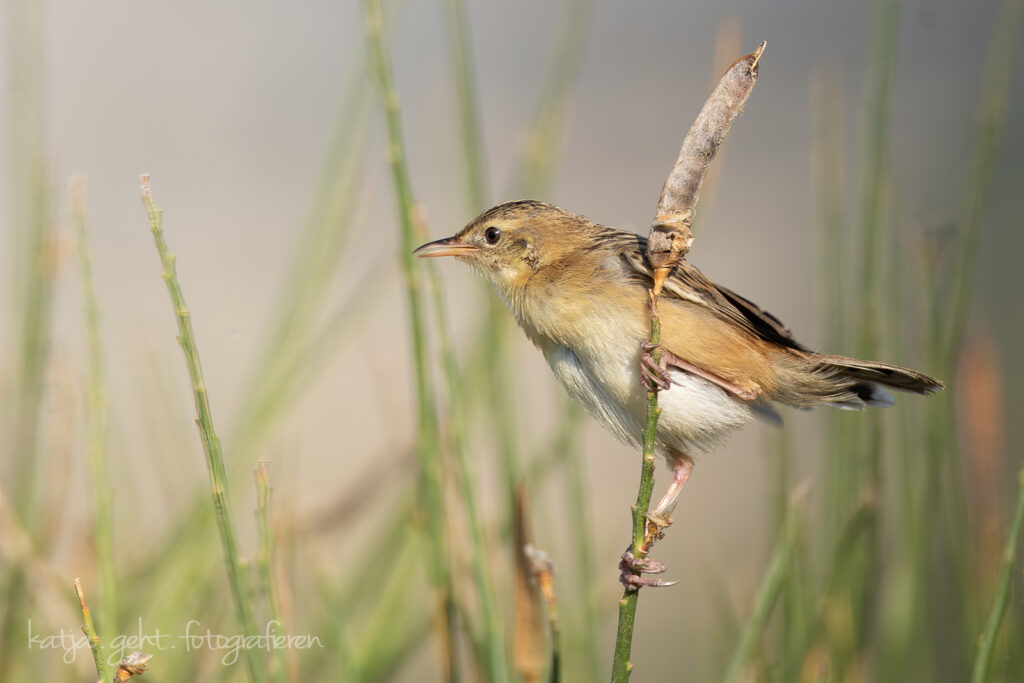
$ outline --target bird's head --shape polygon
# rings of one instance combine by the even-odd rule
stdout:
[[[587,219],[549,204],[532,200],[522,200],[503,204],[484,212],[454,236],[426,244],[415,250],[414,254],[419,257],[453,256],[464,261],[493,283],[505,299],[514,299],[538,271],[567,257],[584,242],[589,228],[593,226]]]

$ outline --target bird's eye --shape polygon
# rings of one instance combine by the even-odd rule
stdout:
[[[486,229],[484,233],[485,240],[490,244],[496,244],[500,239],[502,234],[500,229],[496,227],[492,226]]]

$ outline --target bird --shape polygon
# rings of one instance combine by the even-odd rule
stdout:
[[[825,405],[848,409],[893,405],[891,389],[927,395],[944,387],[941,381],[923,373],[895,365],[816,352],[801,344],[778,318],[732,290],[713,283],[685,258],[678,261],[665,280],[659,297],[660,359],[656,361],[650,334],[649,296],[654,272],[646,256],[647,239],[635,233],[601,225],[575,213],[541,201],[521,200],[501,204],[482,213],[453,236],[424,244],[413,252],[418,257],[456,257],[489,281],[570,396],[611,433],[628,444],[640,444],[646,419],[648,392],[658,390],[660,413],[655,446],[673,472],[672,482],[648,516],[659,528],[667,526],[682,488],[690,477],[696,456],[709,451],[758,415],[778,420],[773,403],[802,408]],[[628,549],[623,558],[628,567],[647,574],[665,570],[661,563],[634,558]],[[623,569],[622,581],[629,588],[667,584]]]

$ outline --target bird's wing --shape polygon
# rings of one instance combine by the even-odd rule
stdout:
[[[666,280],[663,289],[663,295],[703,307],[712,312],[718,317],[757,337],[780,346],[800,351],[809,351],[806,347],[796,340],[790,331],[778,318],[749,300],[724,287],[713,284],[694,266],[683,258]],[[646,257],[646,239],[638,235],[630,236],[624,235],[621,239],[620,254],[633,275],[642,280],[647,288],[652,284],[652,273]]]

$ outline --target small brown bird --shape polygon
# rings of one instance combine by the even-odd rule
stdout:
[[[453,237],[425,244],[413,252],[420,257],[456,256],[491,281],[526,334],[542,352],[560,382],[585,410],[624,442],[638,444],[646,417],[648,388],[658,385],[661,413],[656,444],[673,470],[673,481],[649,517],[664,526],[693,467],[693,455],[709,449],[758,414],[773,416],[771,401],[802,408],[823,404],[849,409],[893,405],[894,399],[884,387],[924,394],[943,388],[942,382],[924,374],[893,365],[813,352],[799,343],[777,318],[729,289],[710,283],[692,264],[682,259],[664,284],[659,309],[661,324],[661,364],[653,362],[647,292],[652,285],[652,272],[645,255],[646,239],[636,234],[599,225],[579,215],[542,202],[527,200],[502,204],[483,213]],[[635,587],[660,583],[647,579],[626,577]],[[649,572],[661,569],[654,562],[636,568]]]

